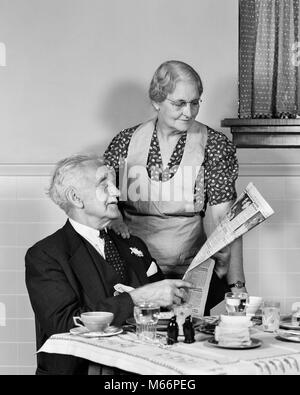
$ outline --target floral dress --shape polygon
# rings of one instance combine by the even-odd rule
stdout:
[[[232,142],[222,133],[207,127],[208,135],[205,151],[204,161],[202,165],[204,169],[204,196],[205,198],[203,215],[208,203],[211,206],[236,199],[236,195],[235,182],[238,176],[238,162],[236,156],[236,149]],[[163,182],[169,179],[175,174],[183,155],[186,139],[186,133],[183,133],[178,141],[176,146],[165,169],[162,168],[162,162],[156,128],[154,129],[150,146],[147,164],[147,171],[150,178],[154,180]],[[104,157],[107,165],[112,166],[118,175],[120,161],[126,159],[129,145],[132,135],[139,125],[122,130],[111,142],[105,152]],[[197,192],[195,187],[195,201],[197,198]]]

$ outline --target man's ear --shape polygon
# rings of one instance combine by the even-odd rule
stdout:
[[[83,208],[84,206],[83,202],[79,195],[78,196],[78,191],[73,187],[68,187],[66,191],[66,197],[71,204],[78,208]]]

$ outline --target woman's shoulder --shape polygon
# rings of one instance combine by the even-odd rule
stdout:
[[[208,137],[208,139],[212,140],[216,140],[222,142],[224,142],[223,141],[227,143],[227,142],[232,144],[228,137],[222,132],[214,129],[209,126],[206,125],[207,129]]]
[[[127,158],[128,149],[133,133],[137,129],[139,125],[137,125],[132,127],[126,128],[120,131],[111,141],[104,153],[105,160],[108,165],[114,167],[117,172],[119,165],[119,158]]]
[[[227,154],[229,152],[235,152],[235,146],[232,142],[223,132],[219,131],[216,130],[208,126],[207,127],[207,142],[206,149],[208,150],[212,150],[216,149],[221,150],[225,153],[227,150]]]
[[[140,125],[137,125],[132,127],[126,128],[120,131],[111,141],[104,154],[106,158],[110,155],[118,153],[123,155],[127,153],[127,150],[132,136],[134,132],[138,127]],[[121,149],[121,151],[125,150],[125,152],[120,152]]]
[[[130,127],[122,129],[115,137],[119,137],[118,136],[121,138],[131,137],[132,135],[135,131],[140,125],[141,124],[137,124],[137,125]]]

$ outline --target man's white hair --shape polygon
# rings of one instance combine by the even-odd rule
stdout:
[[[85,163],[91,161],[96,162],[100,166],[104,166],[105,162],[102,156],[98,156],[95,154],[76,154],[61,160],[57,163],[47,193],[54,203],[56,204],[67,213],[71,207],[71,203],[68,201],[66,193],[69,187],[77,187],[79,179],[83,176],[82,170]]]

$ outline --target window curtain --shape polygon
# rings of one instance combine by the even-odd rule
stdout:
[[[295,118],[299,113],[300,107],[298,90],[300,62],[299,23],[299,0],[240,0],[239,5],[240,9],[239,34],[239,118]]]

